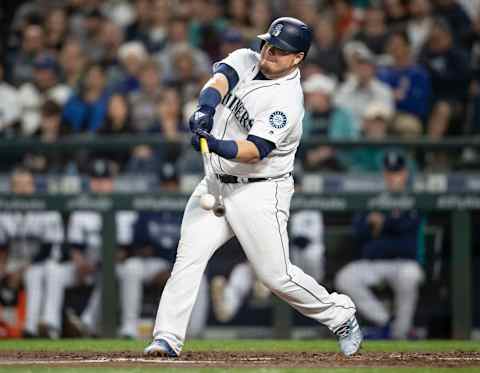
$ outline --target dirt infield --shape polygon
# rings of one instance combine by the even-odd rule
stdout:
[[[0,366],[42,366],[83,367],[90,366],[127,367],[152,366],[198,368],[202,367],[235,368],[308,368],[323,367],[327,368],[340,367],[474,367],[480,367],[480,352],[415,353],[411,352],[397,353],[373,352],[362,352],[348,359],[337,353],[323,352],[246,352],[239,351],[231,352],[184,352],[180,358],[146,358],[139,352],[112,352],[106,353],[84,352],[48,352],[0,351]]]

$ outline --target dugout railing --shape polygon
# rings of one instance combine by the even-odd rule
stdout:
[[[382,194],[315,194],[297,193],[292,200],[292,209],[317,208],[324,212],[353,212],[372,208],[387,210],[394,208],[404,209],[415,208],[427,212],[439,211],[450,215],[451,239],[450,275],[452,328],[452,337],[460,339],[469,339],[472,327],[472,270],[471,265],[472,233],[472,212],[480,210],[480,193],[460,194],[416,193],[399,196],[389,196]],[[105,337],[111,337],[116,334],[117,320],[117,299],[114,255],[116,247],[115,243],[116,231],[114,213],[120,210],[183,210],[189,195],[178,193],[162,193],[95,195],[82,194],[70,195],[38,195],[27,197],[20,197],[4,193],[0,195],[0,210],[36,210],[53,209],[66,213],[77,210],[90,210],[100,212],[103,218],[103,250],[102,283],[104,299],[102,303],[102,329]],[[32,139],[14,139],[0,141],[0,153],[2,157],[10,158],[28,151],[33,152],[63,152],[68,154],[79,150],[104,151],[112,152],[123,151],[136,145],[162,146],[166,142],[159,137],[126,135],[103,137],[92,135],[69,136],[55,143],[47,143]],[[473,137],[463,138],[459,137],[440,141],[393,139],[386,141],[333,141],[323,138],[310,138],[306,143],[346,148],[367,147],[396,147],[414,149],[457,151],[467,148],[480,150],[480,138]],[[278,337],[291,335],[288,327],[289,311],[278,302],[274,314],[274,335]],[[178,146],[185,146],[187,142],[181,139]]]

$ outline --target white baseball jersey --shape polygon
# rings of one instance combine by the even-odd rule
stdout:
[[[100,213],[93,211],[76,211],[72,213],[68,226],[68,242],[74,246],[77,245],[85,247],[85,255],[94,262],[101,262],[101,242],[102,218]],[[132,211],[120,211],[115,215],[117,231],[117,245],[125,245],[131,243],[133,234],[133,224],[137,217],[137,213]]]
[[[274,80],[254,80],[259,71],[259,54],[249,49],[240,49],[235,51],[223,60],[215,64],[225,63],[231,67],[237,72],[239,80],[236,86],[223,99],[217,107],[214,119],[214,125],[211,133],[217,138],[227,140],[237,140],[246,139],[248,135],[254,135],[273,142],[276,147],[267,157],[255,164],[242,163],[212,155],[212,162],[215,173],[247,177],[276,177],[293,171],[295,153],[302,134],[302,121],[304,113],[303,104],[303,94],[300,82],[300,72],[297,68],[287,76]]]

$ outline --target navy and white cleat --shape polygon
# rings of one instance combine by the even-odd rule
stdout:
[[[341,352],[346,356],[350,356],[356,353],[360,348],[363,338],[359,325],[354,315],[349,320],[334,330],[334,334],[337,336],[340,347]]]
[[[146,347],[144,351],[144,355],[152,357],[177,357],[181,354],[175,351],[166,340],[162,339],[154,339],[150,345]]]

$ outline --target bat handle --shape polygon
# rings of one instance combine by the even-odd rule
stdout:
[[[208,153],[209,153],[208,143],[206,139],[202,137],[200,137],[199,141],[201,153],[205,154]]]

